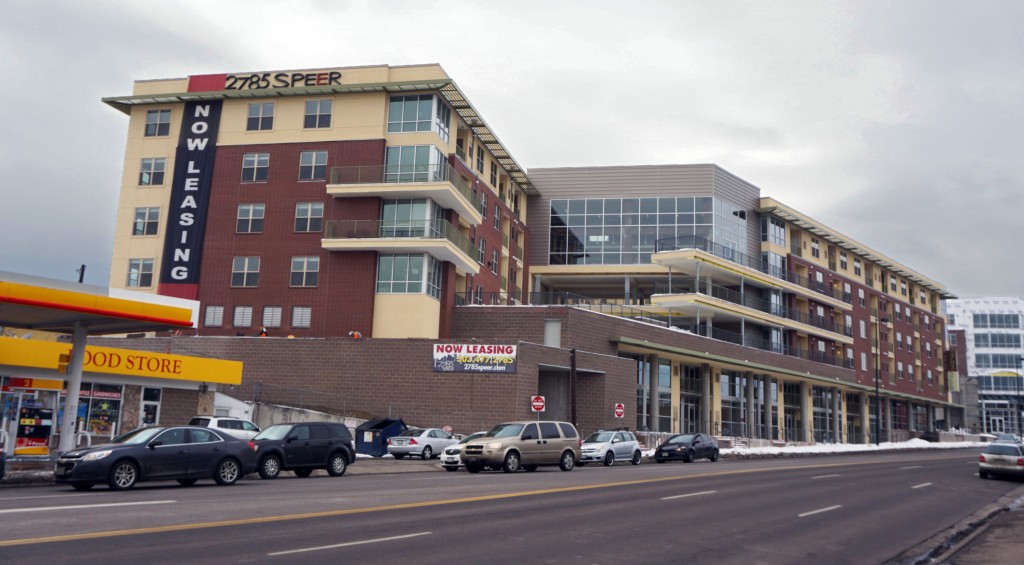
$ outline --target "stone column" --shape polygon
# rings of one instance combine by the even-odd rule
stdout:
[[[866,444],[870,444],[874,431],[871,427],[870,420],[870,406],[868,403],[872,401],[865,392],[860,392],[861,412],[861,421],[862,443]]]
[[[889,397],[885,398],[883,403],[885,408],[885,433],[882,441],[888,442],[891,441],[892,433],[892,401]]]
[[[754,378],[753,373],[749,372],[743,373],[745,381],[745,404],[744,417],[746,425],[746,438],[751,439],[756,437],[755,429],[757,422],[757,412],[755,406],[755,393],[753,383]]]
[[[845,443],[843,440],[843,421],[841,411],[841,394],[840,388],[836,387],[832,389],[832,415],[833,441],[836,443]]]
[[[771,440],[775,439],[773,433],[773,426],[774,428],[772,405],[771,390],[772,378],[768,375],[763,375],[763,416],[762,420],[764,425],[764,430],[763,435],[764,439]]]
[[[710,435],[714,433],[711,424],[711,406],[712,402],[711,395],[711,384],[712,378],[710,365],[704,364],[701,367],[701,383],[702,387],[701,406],[701,427],[700,431]]]
[[[799,424],[802,437],[797,438],[802,441],[809,442],[813,441],[813,405],[810,393],[810,387],[807,382],[800,382],[799,386],[800,398],[800,420]]]

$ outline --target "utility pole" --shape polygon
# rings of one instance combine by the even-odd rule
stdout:
[[[75,270],[79,273],[79,278],[78,283],[83,283],[84,279],[84,275],[86,270],[86,266],[85,264],[81,264],[80,268]]]

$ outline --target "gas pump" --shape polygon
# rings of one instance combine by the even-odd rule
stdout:
[[[49,455],[52,438],[56,430],[54,417],[59,392],[63,387],[63,380],[20,378],[11,377],[8,381],[8,387],[11,393],[4,405],[4,415],[12,447],[10,455]]]

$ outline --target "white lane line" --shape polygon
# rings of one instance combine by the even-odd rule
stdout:
[[[352,546],[358,545],[398,540],[427,535],[432,534],[432,532],[422,532],[412,534],[367,540],[358,541],[332,545],[307,548],[271,553],[266,554],[269,556],[275,556],[314,551]]]
[[[661,500],[668,500],[689,497],[716,493],[718,491],[702,491],[704,492],[699,492],[680,495],[671,496],[667,497],[662,497]]]
[[[842,475],[838,474],[829,474],[827,475],[823,475],[811,477],[813,479],[819,479],[828,478],[839,477]]]
[[[917,469],[923,467],[919,465],[917,466],[909,466],[901,467],[902,470]]]
[[[79,505],[29,508],[13,509],[0,510],[0,514],[31,512],[57,510],[87,509],[109,507],[118,507],[163,504],[177,503],[175,500],[161,500],[157,501],[151,501],[124,503],[109,503],[101,504]]]
[[[103,493],[91,492],[92,493],[70,494],[39,496],[6,497],[0,498],[0,502],[12,500],[37,499],[60,498],[80,497],[84,496],[89,497],[103,497]]]
[[[932,485],[932,483],[928,482],[929,483],[924,483],[913,486],[912,489],[916,489]]]
[[[824,508],[799,514],[798,517],[804,517],[833,510],[843,507],[840,505],[835,505],[828,507]]]

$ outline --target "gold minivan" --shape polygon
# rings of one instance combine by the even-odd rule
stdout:
[[[477,473],[487,467],[494,469],[500,468],[508,474],[523,469],[529,472],[535,471],[539,466],[558,466],[563,471],[571,471],[581,457],[579,433],[571,423],[554,421],[522,421],[498,424],[483,436],[469,442],[463,446],[461,458],[468,472]]]

